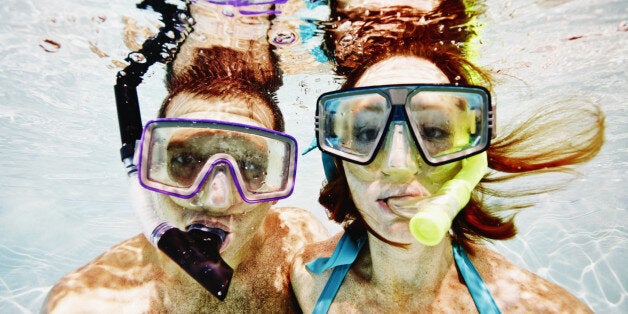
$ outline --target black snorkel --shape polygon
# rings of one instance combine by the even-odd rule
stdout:
[[[125,60],[130,64],[119,72],[114,90],[122,145],[120,154],[130,180],[138,180],[137,168],[133,161],[137,143],[141,140],[142,126],[140,108],[137,93],[137,87],[142,81],[142,77],[155,62],[167,63],[172,61],[182,43],[191,31],[194,23],[188,8],[189,2],[185,0],[185,8],[180,8],[163,0],[144,0],[136,6],[142,10],[150,6],[153,10],[161,14],[164,25],[155,36],[147,39],[140,50],[130,53]],[[201,224],[191,224],[185,232],[160,219],[153,209],[150,195],[141,190],[139,180],[131,183],[133,206],[141,221],[145,235],[151,243],[160,249],[206,289],[220,300],[225,299],[234,270],[220,257],[219,250],[226,237],[226,232],[220,229],[209,228]]]

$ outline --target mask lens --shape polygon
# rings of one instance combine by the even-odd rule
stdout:
[[[485,93],[470,89],[452,87],[445,90],[420,90],[411,95],[406,106],[406,113],[418,143],[429,163],[439,164],[483,150],[487,147],[489,134],[487,122],[488,118],[488,100]]]
[[[145,130],[142,146],[142,164],[140,168],[141,181],[144,185],[159,192],[181,197],[191,197],[201,188],[209,172],[218,164],[227,163],[234,173],[237,187],[246,200],[265,200],[269,198],[279,198],[288,196],[292,192],[296,150],[296,144],[293,139],[277,132],[231,124],[202,121],[180,121],[157,120],[149,122]]]
[[[367,162],[374,153],[378,143],[386,126],[387,118],[390,112],[391,108],[385,97],[375,92],[368,93],[344,93],[323,97],[319,101],[319,116],[324,118],[319,123],[318,143],[325,151],[359,162]]]

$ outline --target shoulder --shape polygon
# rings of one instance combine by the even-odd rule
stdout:
[[[152,246],[143,235],[138,235],[111,248],[88,264],[66,275],[54,285],[48,295],[44,305],[44,312],[51,312],[65,313],[85,310],[107,312],[114,307],[119,309],[123,304],[131,310],[139,312],[147,310],[148,300],[157,298],[155,289],[151,289],[150,282],[159,276],[159,271],[151,266],[151,260],[157,257]],[[137,300],[144,300],[147,302],[137,302]]]
[[[292,266],[290,278],[295,295],[304,312],[311,311],[331,274],[331,269],[320,274],[316,274],[309,271],[305,265],[319,257],[330,257],[332,254],[342,234],[342,232],[322,241],[306,245],[303,251],[296,257]]]
[[[310,212],[299,208],[289,207],[282,207],[278,208],[271,208],[266,217],[261,232],[270,237],[279,237],[286,241],[293,242],[293,244],[300,244],[299,248],[305,245],[305,244],[324,240],[329,236],[328,232],[322,223]]]
[[[575,313],[592,313],[591,309],[584,303],[565,289],[521,267],[516,265],[500,254],[483,246],[477,245],[474,249],[474,254],[470,258],[483,279],[501,310],[505,312],[547,312],[560,313],[564,312]]]

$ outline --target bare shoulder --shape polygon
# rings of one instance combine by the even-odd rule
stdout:
[[[301,247],[309,243],[321,241],[329,237],[328,231],[320,221],[311,213],[303,209],[292,207],[282,207],[278,208],[271,208],[267,215],[261,231],[268,236],[275,237],[281,237],[285,241],[289,241]]]
[[[502,255],[483,246],[478,245],[474,247],[474,254],[470,258],[488,287],[500,309],[504,312],[516,312],[593,313],[586,304],[565,289],[523,268],[516,265]]]
[[[85,311],[94,312],[109,312],[115,308],[120,309],[123,303],[131,311],[143,312],[151,299],[158,297],[151,283],[161,273],[151,265],[150,261],[155,258],[152,246],[143,235],[138,235],[111,248],[88,264],[66,275],[53,286],[46,299],[43,310],[45,312],[68,313]],[[145,300],[145,302],[137,302],[137,300]]]
[[[312,310],[318,297],[323,289],[332,271],[326,271],[321,274],[315,274],[309,271],[305,265],[309,262],[320,257],[327,257],[331,256],[342,234],[342,232],[322,241],[313,243],[306,245],[303,251],[296,257],[292,266],[290,278],[295,295],[304,313]]]

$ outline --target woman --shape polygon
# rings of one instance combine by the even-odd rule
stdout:
[[[44,308],[45,312],[66,312],[201,313],[300,312],[290,289],[289,268],[295,255],[305,244],[326,238],[327,232],[310,212],[294,208],[270,208],[278,199],[285,198],[293,191],[296,162],[296,141],[283,132],[283,118],[273,96],[280,81],[269,47],[251,43],[245,49],[192,40],[184,45],[183,53],[169,70],[167,86],[169,94],[160,110],[159,119],[147,123],[137,152],[139,180],[137,174],[131,177],[131,196],[142,223],[148,231],[113,247],[95,260],[61,279],[51,290]],[[197,23],[213,24],[212,16],[196,15]]]
[[[516,235],[513,211],[524,207],[509,198],[548,191],[542,187],[516,191],[503,191],[488,187],[488,183],[498,183],[523,175],[565,171],[564,167],[588,160],[598,152],[602,144],[603,117],[597,108],[566,107],[544,108],[520,127],[513,128],[489,144],[488,140],[495,131],[488,93],[483,88],[467,87],[472,84],[489,85],[488,76],[468,61],[457,45],[440,45],[439,41],[408,42],[412,37],[401,34],[403,45],[392,44],[381,50],[370,47],[381,43],[380,34],[371,35],[358,49],[366,53],[343,53],[356,56],[355,61],[339,65],[348,78],[341,90],[320,96],[317,114],[317,141],[324,153],[333,156],[333,162],[327,164],[328,182],[321,192],[319,202],[329,210],[330,218],[345,225],[345,231],[323,242],[308,246],[293,266],[291,280],[303,312],[487,312],[592,312],[585,304],[562,288],[517,266],[502,256],[482,246],[480,239],[507,239]],[[539,136],[552,138],[551,130],[569,130],[579,135],[571,141],[544,146],[536,144]],[[471,106],[474,94],[482,94],[485,104]],[[488,202],[484,196],[506,197],[505,202]],[[351,48],[336,40],[332,51]],[[434,96],[450,96],[464,101],[435,100]],[[479,179],[485,176],[486,166],[503,174],[493,171],[478,184]],[[371,20],[371,29],[379,29]]]

